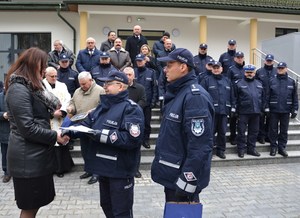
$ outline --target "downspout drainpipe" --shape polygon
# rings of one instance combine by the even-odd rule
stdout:
[[[74,54],[78,53],[76,51],[76,30],[64,17],[60,14],[61,4],[60,6],[57,10],[57,14],[59,18],[60,17],[73,31],[73,52]]]

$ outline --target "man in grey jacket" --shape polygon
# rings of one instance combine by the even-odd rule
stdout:
[[[116,38],[114,42],[114,47],[109,50],[108,52],[110,56],[112,65],[116,68],[121,71],[123,71],[126,67],[131,66],[132,63],[131,60],[129,53],[122,47],[122,41],[120,38]]]

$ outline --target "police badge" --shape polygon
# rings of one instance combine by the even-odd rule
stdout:
[[[205,129],[204,124],[204,119],[192,119],[191,123],[191,127],[192,133],[196,136],[201,136],[203,133]]]
[[[130,123],[130,128],[129,129],[130,135],[132,135],[134,137],[138,137],[139,136],[141,132],[140,133],[140,128],[138,124],[136,124]]]

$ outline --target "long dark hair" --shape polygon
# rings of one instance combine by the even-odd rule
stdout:
[[[12,74],[19,75],[24,77],[31,82],[31,83],[33,90],[39,90],[43,89],[42,82],[41,84],[41,79],[47,66],[47,61],[48,57],[47,53],[40,49],[35,47],[33,47],[24,51],[16,61],[10,68],[8,71],[5,83],[6,90],[8,90],[9,86],[9,80]]]

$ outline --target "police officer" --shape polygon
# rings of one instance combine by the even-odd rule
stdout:
[[[270,112],[270,119],[269,136],[271,148],[270,153],[271,156],[275,156],[278,149],[278,153],[284,157],[287,157],[286,146],[288,138],[288,134],[287,134],[289,123],[289,116],[293,119],[296,118],[298,110],[298,101],[297,86],[294,80],[288,77],[287,70],[287,65],[284,61],[277,64],[277,72],[276,76],[270,79],[269,84],[269,90],[267,100],[266,112]],[[278,125],[279,124],[280,131],[278,134]]]
[[[210,95],[198,84],[194,70],[193,57],[192,53],[186,49],[182,48],[177,48],[166,57],[159,58],[159,61],[167,62],[166,71],[166,76],[169,83],[165,97],[165,105],[163,109],[163,116],[161,124],[159,136],[156,142],[155,157],[152,164],[151,173],[152,179],[156,182],[164,186],[165,198],[167,202],[172,201],[180,202],[189,201],[199,201],[199,194],[209,183],[211,160],[213,144],[213,125],[214,109]]]
[[[269,85],[269,80],[277,74],[277,70],[276,67],[273,67],[274,63],[274,56],[271,54],[267,54],[265,58],[264,66],[258,69],[256,72],[255,78],[260,80],[266,92],[266,97]],[[265,141],[269,141],[268,136],[269,121],[269,117],[268,115],[267,117],[265,113],[263,113],[260,118],[260,125],[257,141],[261,143],[261,144],[265,144]]]
[[[214,59],[210,58],[206,64],[205,67],[204,71],[199,73],[198,77],[197,75],[198,79],[198,83],[200,84],[202,80],[204,80],[207,76],[212,75],[212,66],[214,63],[215,62]]]
[[[85,167],[88,172],[96,173],[99,177],[100,203],[106,217],[132,217],[134,180],[134,176],[137,170],[140,147],[143,137],[144,123],[142,109],[135,103],[128,99],[128,80],[125,74],[116,70],[112,70],[106,78],[100,79],[104,82],[104,88],[107,95],[100,95],[101,102],[94,111],[90,113],[86,119],[80,124],[94,130],[86,134],[91,138],[88,148],[88,156]],[[68,131],[63,134],[74,136],[74,132]]]
[[[256,141],[259,129],[259,121],[260,115],[263,110],[264,106],[264,93],[262,85],[260,81],[255,79],[255,71],[256,67],[253,65],[244,65],[245,75],[243,79],[237,81],[234,85],[234,91],[232,111],[232,116],[239,116],[237,127],[238,132],[237,137],[237,142],[238,156],[243,159],[246,147],[247,149],[247,154],[254,156],[260,156],[256,149]],[[247,129],[247,133],[248,131],[247,140],[245,134]]]
[[[78,79],[78,73],[75,71],[71,69],[69,62],[70,62],[70,58],[64,54],[61,54],[59,58],[59,63],[60,67],[57,71],[57,80],[60,82],[65,83],[71,96],[72,97],[76,89],[80,87]]]
[[[243,78],[244,78],[244,74],[245,72],[243,67],[245,63],[244,62],[244,53],[240,51],[239,51],[235,53],[234,58],[234,64],[231,66],[229,68],[226,74],[222,73],[225,75],[227,75],[227,76],[233,85],[236,81],[237,81]],[[234,117],[231,116],[229,120],[230,128],[230,135],[229,139],[231,144],[234,145],[236,145],[236,141],[237,121],[237,117],[233,116]]]
[[[230,113],[231,105],[231,84],[228,78],[221,74],[222,72],[222,67],[220,62],[215,61],[212,66],[212,75],[207,76],[204,80],[202,80],[201,84],[204,88],[211,96],[213,100],[213,104],[215,109],[214,130],[214,134],[218,133],[215,140],[216,148],[217,148],[216,153],[217,156],[223,159],[226,159],[225,151],[226,147],[226,135],[225,137],[227,126],[227,117]]]
[[[136,81],[140,84],[144,86],[146,94],[146,100],[147,102],[145,107],[143,108],[145,120],[145,127],[144,140],[142,145],[149,150],[150,146],[149,141],[151,130],[151,124],[150,126],[151,118],[151,109],[155,107],[157,99],[157,91],[158,93],[157,85],[156,74],[154,70],[146,67],[145,65],[146,63],[146,57],[142,54],[138,54],[135,58],[137,67],[134,70],[136,78]]]
[[[227,51],[220,55],[219,60],[223,67],[223,73],[225,73],[226,74],[230,66],[232,66],[234,63],[234,59],[236,51],[236,46],[237,48],[236,41],[237,40],[231,39],[228,42]]]
[[[199,75],[200,72],[204,72],[206,69],[206,65],[212,57],[208,55],[207,56],[207,51],[208,45],[204,43],[202,43],[199,45],[198,54],[194,56],[195,71],[196,75]]]
[[[92,69],[91,73],[92,77],[96,82],[99,85],[103,87],[104,84],[105,83],[98,80],[99,78],[106,77],[111,70],[116,70],[116,68],[112,65],[110,61],[110,57],[109,53],[105,52],[101,52],[100,54],[100,58],[99,60],[100,64]]]

